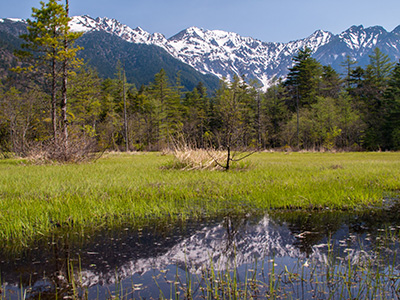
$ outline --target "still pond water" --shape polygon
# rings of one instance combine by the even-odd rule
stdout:
[[[194,221],[177,224],[162,224],[135,229],[127,227],[86,235],[84,239],[66,235],[55,238],[17,255],[0,251],[0,299],[70,299],[77,296],[90,299],[108,299],[113,297],[127,299],[170,297],[216,298],[217,294],[227,297],[234,294],[236,285],[236,295],[260,298],[303,299],[397,299],[400,295],[400,283],[399,274],[400,266],[399,243],[400,229],[399,206],[395,205],[387,209],[349,212],[318,211],[314,212],[294,211],[279,211],[260,216],[226,216],[210,220]]]

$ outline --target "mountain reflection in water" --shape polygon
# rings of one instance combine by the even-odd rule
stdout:
[[[138,283],[154,288],[147,294],[141,294],[141,297],[158,297],[158,288],[154,287],[153,276],[161,271],[176,274],[188,271],[192,274],[200,274],[203,269],[212,267],[216,271],[243,266],[248,266],[256,261],[268,260],[273,258],[280,263],[290,264],[299,259],[313,260],[327,262],[328,248],[335,249],[335,257],[349,258],[355,263],[362,259],[374,259],[375,255],[384,253],[390,257],[392,266],[399,267],[398,238],[388,243],[380,233],[385,229],[397,233],[392,236],[399,236],[400,221],[397,217],[398,210],[391,208],[390,210],[368,211],[360,213],[323,211],[314,212],[294,211],[278,211],[262,216],[229,216],[201,222],[192,221],[184,224],[164,225],[159,228],[149,227],[138,230],[127,227],[117,230],[111,230],[87,236],[84,242],[65,236],[55,238],[44,246],[39,246],[16,256],[3,252],[0,263],[2,283],[10,298],[17,294],[19,285],[31,286],[31,296],[50,293],[54,286],[63,286],[63,282],[68,281],[68,270],[70,261],[74,262],[75,270],[79,270],[83,285],[96,297],[105,298],[108,290],[113,290],[118,282],[129,281],[131,285]]]

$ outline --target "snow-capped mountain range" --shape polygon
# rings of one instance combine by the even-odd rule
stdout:
[[[195,27],[188,28],[169,38],[159,33],[150,33],[139,27],[134,29],[114,19],[104,18],[94,18],[86,16],[74,16],[70,23],[72,31],[89,32],[105,32],[133,44],[154,45],[166,50],[168,54],[204,74],[213,74],[220,78],[231,79],[234,74],[259,81],[264,90],[280,77],[284,79],[293,63],[292,58],[301,49],[307,47],[311,49],[315,58],[323,65],[331,65],[340,73],[344,73],[344,69],[341,65],[348,55],[362,66],[369,64],[369,56],[376,47],[386,54],[394,61],[398,61],[400,57],[400,25],[390,32],[379,26],[365,28],[361,26],[353,26],[339,34],[334,34],[319,29],[306,38],[286,43],[272,42],[265,42],[249,37],[243,37],[236,33],[219,30],[208,30]],[[0,19],[0,24],[6,20],[21,24],[21,19]]]
[[[75,16],[70,23],[73,31],[104,31],[120,37],[129,42],[156,45],[163,48],[174,57],[205,74],[213,74],[221,78],[231,79],[233,74],[244,75],[250,79],[258,79],[264,88],[270,86],[274,78],[285,77],[292,62],[293,56],[301,49],[307,47],[313,51],[313,55],[323,64],[330,64],[340,72],[340,65],[348,55],[363,65],[367,64],[369,60],[368,56],[374,48],[378,47],[385,53],[394,60],[398,60],[400,56],[400,25],[389,33],[382,27],[377,26],[366,28],[362,26],[354,26],[337,35],[321,30],[316,31],[306,38],[286,43],[270,42],[265,42],[249,37],[243,37],[235,33],[218,30],[208,30],[195,27],[190,27],[167,39],[164,35],[157,33],[152,34],[140,28],[133,29],[113,19],[103,18],[92,18],[88,16]]]

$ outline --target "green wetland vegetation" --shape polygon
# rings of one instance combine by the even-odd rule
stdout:
[[[3,245],[13,247],[29,246],[31,241],[60,231],[82,233],[126,223],[139,227],[150,222],[170,222],[174,220],[198,219],[229,214],[262,214],[269,210],[282,209],[329,210],[350,210],[374,207],[398,200],[400,188],[400,153],[264,153],[255,154],[228,172],[204,170],[184,171],[172,168],[174,156],[157,153],[108,154],[94,163],[76,164],[56,164],[36,165],[20,159],[0,159],[0,238]]]
[[[0,299],[204,299],[396,299],[400,297],[399,248],[400,224],[398,220],[400,181],[400,153],[392,152],[357,153],[263,152],[253,154],[244,161],[232,165],[230,171],[212,170],[182,170],[172,154],[154,153],[108,153],[95,162],[78,164],[36,164],[24,159],[0,159],[0,231],[1,235],[0,262]]]

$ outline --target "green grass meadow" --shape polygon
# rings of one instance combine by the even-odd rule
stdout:
[[[246,159],[249,165],[244,168],[238,167],[228,172],[203,170],[185,171],[164,167],[172,164],[173,156],[158,153],[108,154],[94,163],[56,165],[58,164],[38,165],[31,164],[19,159],[0,159],[0,242],[26,245],[32,240],[41,236],[47,236],[60,228],[77,231],[82,231],[125,222],[139,223],[145,220],[165,220],[193,218],[230,213],[264,212],[269,209],[299,208],[304,209],[350,209],[382,204],[384,199],[398,199],[400,192],[400,153],[257,153]]]

